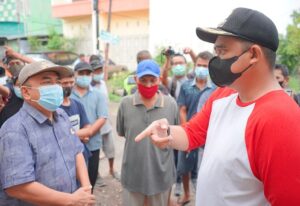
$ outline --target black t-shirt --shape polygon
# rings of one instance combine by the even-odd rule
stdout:
[[[13,84],[12,83],[8,83],[6,86],[9,88],[10,92],[10,96],[7,103],[3,109],[0,113],[0,128],[6,120],[15,114],[19,111],[23,104],[23,99],[18,98],[15,93],[13,88]]]

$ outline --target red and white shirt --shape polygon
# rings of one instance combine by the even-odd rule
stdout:
[[[189,150],[191,150],[205,144],[205,150],[198,177],[196,200],[196,206],[263,206],[267,205],[278,206],[300,206],[300,109],[292,99],[281,90],[274,91],[270,92],[253,102],[245,104],[241,102],[236,92],[226,87],[216,90],[200,112],[196,115],[187,123],[183,126],[189,138]]]

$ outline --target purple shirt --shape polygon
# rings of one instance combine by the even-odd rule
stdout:
[[[54,120],[52,123],[41,113],[25,102],[19,112],[5,122],[0,131],[0,205],[8,205],[12,206],[19,205],[30,205],[30,204],[8,197],[3,190],[10,187],[34,181],[38,182],[52,189],[63,192],[70,193],[74,192],[78,187],[76,179],[76,155],[83,151],[83,146],[78,137],[73,134],[73,130],[67,115],[63,110],[57,109],[54,115]]]

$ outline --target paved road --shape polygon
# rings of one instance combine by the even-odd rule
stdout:
[[[101,157],[99,167],[99,172],[103,178],[103,179],[106,184],[106,186],[102,187],[96,187],[94,192],[97,198],[97,206],[120,206],[122,205],[121,201],[121,197],[122,187],[119,181],[116,180],[109,175],[109,171],[108,162],[106,158],[103,158],[103,153],[99,156]],[[117,103],[111,102],[109,106],[110,112],[110,118],[112,122],[113,126],[113,132],[115,139],[115,147],[116,151],[115,164],[116,171],[120,172],[121,170],[121,163],[123,154],[124,144],[124,139],[116,134],[116,130],[115,127],[117,112],[119,104]],[[190,206],[194,205],[194,199],[192,196],[192,201],[188,204],[186,204],[186,206]],[[175,196],[171,197],[175,200]]]

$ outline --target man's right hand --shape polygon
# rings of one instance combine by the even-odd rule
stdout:
[[[161,119],[153,122],[144,130],[135,138],[135,141],[138,142],[147,137],[150,137],[152,141],[153,144],[162,149],[167,147],[170,146],[170,143],[173,138],[169,135],[168,137],[167,132],[169,125],[168,120],[166,119]]]
[[[96,200],[94,195],[91,194],[91,186],[86,186],[88,187],[82,187],[75,191],[72,195],[72,200],[73,198],[72,205],[73,206],[92,206],[96,204]]]

